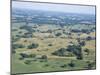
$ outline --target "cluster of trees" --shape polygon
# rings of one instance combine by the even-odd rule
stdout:
[[[52,44],[48,44],[48,46],[52,46]]]
[[[16,35],[17,38],[20,38],[22,36],[20,35]]]
[[[25,25],[23,26],[21,26],[20,29],[24,29],[28,31],[27,33],[23,33],[25,34],[21,37],[25,38],[29,38],[33,36],[33,34],[31,33],[35,32],[34,28],[33,30],[31,26]]]
[[[87,33],[87,35],[90,31],[87,29],[80,29],[82,30],[78,29],[72,29],[71,32],[78,33],[79,32],[83,33]]]
[[[75,67],[75,64],[73,60],[72,59],[68,65],[71,67]]]
[[[44,61],[47,62],[48,60],[48,59],[47,55],[42,55],[40,59],[42,60],[40,61]]]
[[[67,47],[67,51],[71,52],[77,56],[77,59],[83,59],[82,50],[82,49],[80,45],[70,45]]]
[[[71,34],[72,36],[71,32],[62,32],[65,34],[70,36]]]
[[[12,36],[12,42],[15,42],[19,40],[19,38],[17,37]]]
[[[59,56],[66,56],[63,54],[67,51],[66,50],[65,48],[61,48],[51,54]]]
[[[88,41],[96,39],[97,38],[94,38],[90,36],[89,36],[85,39]]]
[[[59,56],[64,56],[71,57],[75,55],[71,52],[68,52],[66,48],[61,48],[51,54]]]
[[[86,42],[85,41],[80,39],[81,38],[77,38],[77,41],[80,46],[85,46],[86,44]]]
[[[60,65],[62,66],[59,67],[63,68],[67,67],[67,65],[70,67],[72,67],[72,68],[76,66],[75,62],[73,61],[75,60],[72,60],[67,64]],[[90,70],[91,69],[93,69],[95,63],[94,62],[90,62],[90,60],[87,64],[86,68]]]
[[[86,48],[85,50],[84,48],[84,52],[88,53],[86,54],[89,55],[90,51],[90,50]]]
[[[94,65],[95,67],[95,62],[89,61],[87,61],[87,66],[85,68],[89,70],[93,69]]]
[[[47,62],[48,60],[48,59],[47,55],[43,55],[39,58],[37,58],[36,54],[31,54],[21,53],[19,54],[20,56],[19,60],[22,60],[26,58],[34,58],[31,60],[25,60],[24,64],[25,62],[25,64],[29,64],[33,61],[36,61],[36,59],[40,59],[41,62]]]
[[[26,32],[28,33],[23,33],[25,34],[21,37],[26,38],[32,38],[33,36],[32,32]]]
[[[71,60],[68,64],[64,64],[60,66],[62,68],[66,68],[68,66],[73,68],[74,66],[75,68],[75,64],[73,60]]]
[[[37,48],[39,45],[35,43],[33,43],[27,47],[29,48],[27,49],[30,49]]]
[[[57,37],[63,35],[61,33],[57,33],[55,34]]]
[[[16,53],[16,49],[19,48],[24,48],[25,46],[21,44],[12,44],[12,53]]]
[[[48,31],[47,29],[47,33],[52,33],[53,31],[49,29]]]
[[[79,45],[70,45],[66,48],[61,48],[58,50],[52,53],[53,55],[62,56],[67,56],[67,54],[65,53],[70,52],[71,55],[69,56],[71,56],[76,55],[77,59],[83,59],[82,50],[81,46]],[[73,52],[73,55],[72,54]]]
[[[67,64],[64,64],[59,67],[63,68],[67,67]]]
[[[33,30],[31,26],[25,25],[23,26],[21,26],[20,29],[24,29],[28,31],[29,32],[35,32],[35,30]]]
[[[77,38],[77,40],[80,46],[85,46],[86,45],[85,41],[81,41],[80,38]],[[89,51],[90,52],[88,48],[86,48],[85,47],[84,52],[86,52],[88,56],[89,55]],[[89,39],[87,40],[92,40],[90,38],[91,38],[90,36]],[[88,38],[89,37],[87,37],[87,38]]]
[[[20,53],[20,57],[21,56],[19,59],[21,60],[25,58],[35,58],[36,56],[36,54],[32,54]]]
[[[20,44],[12,44],[12,49],[22,48],[26,47],[24,45]]]
[[[80,41],[79,44],[81,46],[85,46],[86,45],[85,41]]]

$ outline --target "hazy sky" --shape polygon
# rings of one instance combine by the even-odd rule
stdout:
[[[41,3],[27,2],[20,2],[16,1],[18,2],[14,1],[12,3],[12,9],[13,7],[16,8],[21,8],[25,9],[23,8],[29,9],[42,10],[51,11],[55,11],[66,12],[77,13],[90,14],[95,14],[95,6],[88,6],[74,5],[69,5],[59,4],[55,4]]]

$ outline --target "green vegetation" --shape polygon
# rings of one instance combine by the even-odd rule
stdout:
[[[48,44],[48,46],[52,46],[52,44]]]
[[[27,47],[29,48],[27,49],[31,49],[36,48],[40,45],[33,43]]]
[[[75,67],[75,63],[71,60],[71,61],[68,65],[71,67]]]
[[[90,31],[92,28],[93,30],[94,25],[92,25],[89,27],[87,27],[87,25],[66,25],[63,27],[58,26],[54,25],[46,24],[40,25],[32,23],[32,25],[30,24],[27,26],[23,25],[26,23],[13,23],[12,28],[12,54],[12,73],[19,73],[36,72],[42,72],[57,71],[70,70],[87,69],[95,69],[95,32],[94,30]]]
[[[66,55],[64,54],[66,50],[67,49],[62,48],[60,49],[59,50],[54,52],[53,54],[52,52],[53,55],[64,56]]]
[[[30,60],[26,60],[24,63],[28,65],[29,64],[31,64],[31,61]]]
[[[26,47],[24,45],[20,44],[13,44],[12,47],[12,49],[22,48]]]
[[[61,33],[58,33],[54,35],[58,36],[57,37],[61,35]]]
[[[43,61],[47,61],[48,59],[46,55],[42,55],[41,58]]]
[[[77,57],[77,59],[83,59],[82,54],[82,47],[79,45],[69,45],[67,49],[67,51],[72,52],[73,52],[73,55],[74,53]]]
[[[90,51],[90,50],[86,48],[85,50],[84,48],[84,52],[88,53],[86,54],[89,55]]]
[[[85,41],[81,41],[83,42],[79,42],[80,47],[81,46],[85,46],[86,42],[85,44]]]

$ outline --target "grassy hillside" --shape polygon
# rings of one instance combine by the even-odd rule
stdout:
[[[40,25],[40,26],[36,24],[30,24],[26,26],[25,25],[24,21],[23,23],[13,23],[12,26],[12,73],[19,73],[36,72],[48,72],[52,71],[75,70],[95,69],[95,32],[95,28],[94,30],[95,25],[79,25],[81,24],[75,25],[67,25],[63,27],[58,26],[54,25],[46,24]],[[80,47],[80,50],[78,54],[77,52],[79,48],[69,48],[68,46],[72,46],[73,47],[75,44],[75,47]],[[63,51],[62,52],[58,54],[59,51]],[[81,58],[78,58],[79,55],[79,57],[81,56]],[[56,53],[56,54],[53,53],[57,52]],[[61,53],[62,53],[62,55],[60,54]],[[75,51],[73,50],[75,49]],[[62,49],[64,50],[61,50]],[[81,55],[80,54],[81,52]]]

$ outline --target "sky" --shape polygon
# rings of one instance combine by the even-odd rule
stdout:
[[[26,9],[39,10],[51,11],[62,12],[73,13],[77,13],[90,14],[95,14],[95,6],[90,6],[76,5],[71,5],[65,4],[67,5],[63,4],[57,4],[43,3],[29,2],[22,2],[18,1],[20,2],[16,1],[13,1],[12,4],[12,8],[19,8]]]

